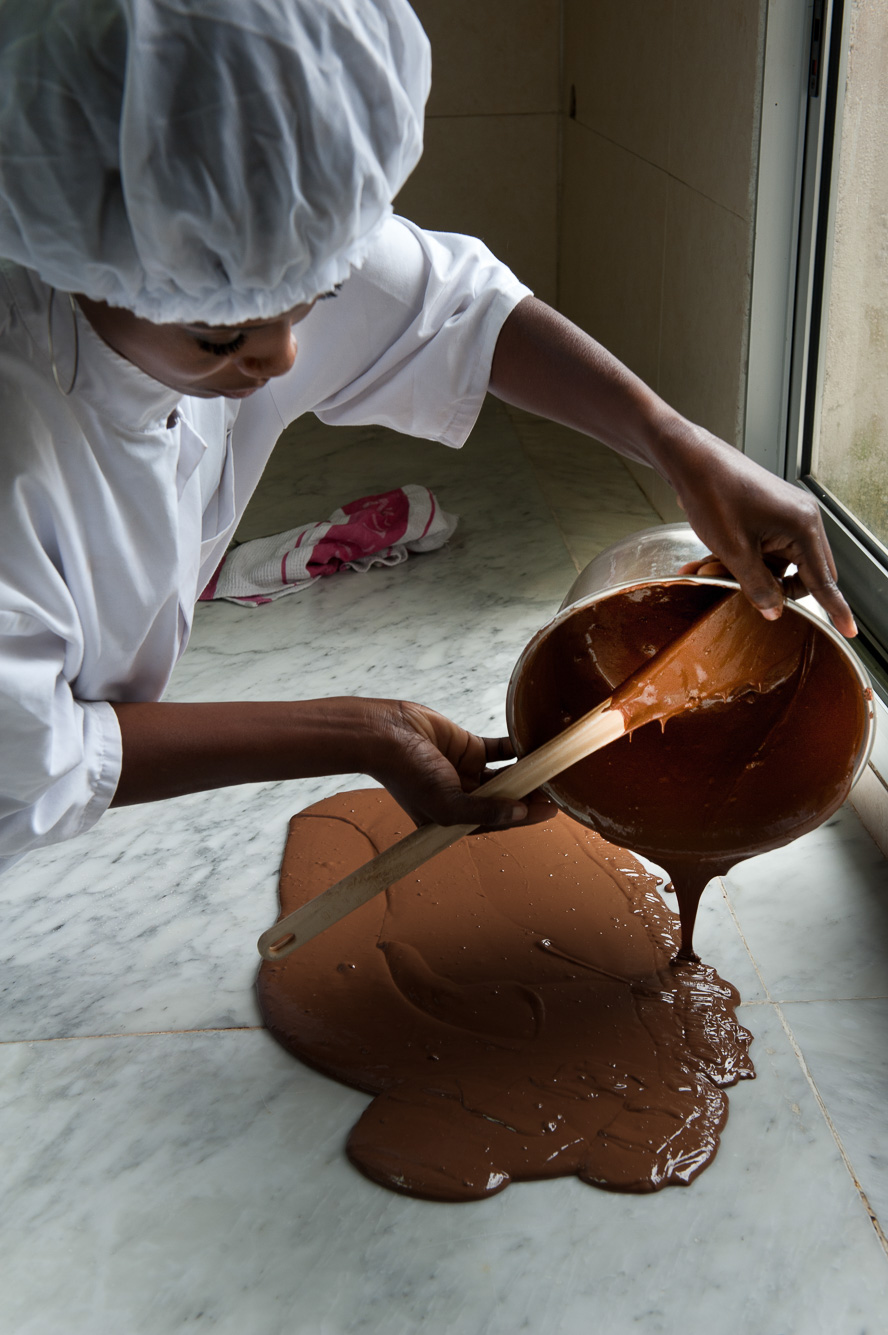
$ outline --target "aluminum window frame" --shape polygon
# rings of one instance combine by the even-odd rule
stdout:
[[[839,580],[863,632],[855,645],[883,699],[888,701],[888,571],[878,543],[870,543],[844,519],[839,502],[810,475],[811,449],[818,423],[822,370],[822,302],[829,289],[831,244],[835,214],[833,143],[840,142],[851,6],[840,0],[823,0],[819,90],[811,96],[811,42],[816,0],[770,0],[766,28],[744,441],[743,450],[772,471],[806,488],[817,498],[839,570]]]

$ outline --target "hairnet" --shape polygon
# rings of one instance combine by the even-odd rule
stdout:
[[[155,322],[230,324],[276,315],[329,289],[365,256],[371,235],[391,211],[391,200],[421,155],[423,107],[429,86],[429,43],[406,0],[1,0],[0,5],[0,254],[37,271],[46,282],[132,311]]]

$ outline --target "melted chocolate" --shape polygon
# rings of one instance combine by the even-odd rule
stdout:
[[[738,609],[745,633],[733,642],[738,656],[733,686],[751,683],[749,692],[734,689],[701,708],[689,695],[690,710],[662,724],[652,721],[562,773],[548,786],[564,809],[614,843],[643,853],[668,871],[678,895],[682,926],[681,959],[693,959],[693,927],[699,898],[708,881],[742,859],[779,846],[816,827],[841,805],[849,790],[865,726],[865,705],[855,675],[832,640],[788,607],[783,615],[802,627],[793,669],[753,690],[761,674],[756,666],[760,643],[772,628],[755,613]],[[633,673],[725,595],[722,587],[672,583],[641,586],[577,610],[544,636],[526,659],[514,693],[513,725],[519,753],[532,750],[609,696],[619,673]],[[693,652],[680,668],[689,687],[704,666]],[[793,634],[788,624],[782,632],[791,646]]]
[[[617,686],[609,706],[622,712],[627,731],[655,720],[663,721],[686,712],[744,699],[748,704],[752,695],[769,693],[799,674],[815,631],[805,619],[795,616],[780,617],[775,623],[765,622],[739,591],[722,598],[687,630],[622,683],[605,674],[609,684]],[[625,666],[623,645],[616,656],[620,670]],[[596,671],[602,673],[602,655],[596,656]]]
[[[656,881],[632,856],[560,814],[547,824],[476,836],[457,844],[282,961],[262,963],[258,984],[261,1009],[271,1033],[301,1060],[375,1097],[348,1137],[348,1155],[363,1172],[383,1186],[433,1200],[484,1199],[516,1180],[572,1175],[611,1190],[641,1192],[688,1183],[711,1162],[728,1112],[724,1087],[754,1075],[747,1051],[751,1036],[735,1021],[736,991],[704,965],[672,969],[677,923],[656,891]],[[281,912],[288,913],[406,833],[410,823],[387,792],[367,790],[327,799],[293,818],[281,873]]]

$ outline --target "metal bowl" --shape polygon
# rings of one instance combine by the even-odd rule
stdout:
[[[516,693],[530,663],[545,640],[570,618],[606,598],[647,585],[691,584],[735,590],[740,587],[735,580],[677,574],[685,564],[703,558],[709,554],[688,524],[670,524],[642,531],[618,542],[594,558],[573,583],[559,611],[528,643],[515,666],[510,680],[507,698],[507,722],[512,741],[521,753],[522,741],[516,730]],[[806,599],[807,606],[795,601],[786,609],[810,622],[837,648],[858,685],[864,702],[865,727],[853,763],[852,786],[865,767],[873,746],[875,725],[871,685],[865,670],[844,639],[831,625],[813,599]],[[583,823],[591,824],[566,796],[547,784],[544,791],[566,812]]]

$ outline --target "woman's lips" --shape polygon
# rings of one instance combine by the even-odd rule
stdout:
[[[265,380],[260,382],[254,382],[246,386],[227,389],[220,389],[216,392],[224,397],[238,399],[248,397],[266,385],[269,381]]]

